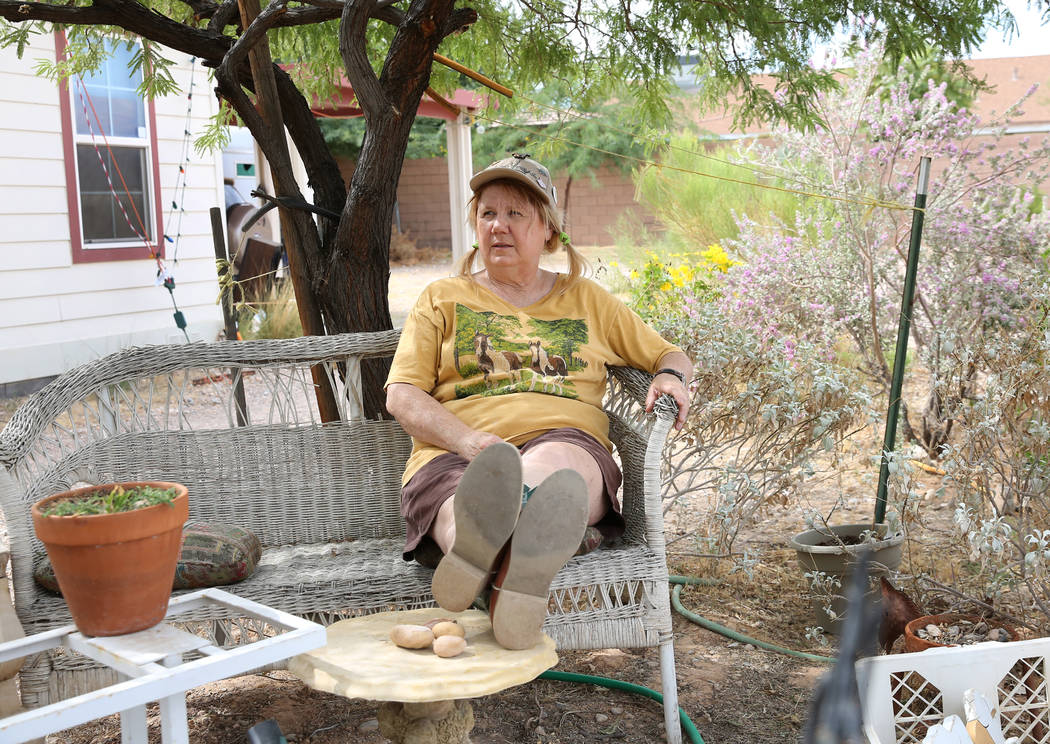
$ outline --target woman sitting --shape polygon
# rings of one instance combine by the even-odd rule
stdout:
[[[580,547],[586,531],[613,540],[625,530],[617,494],[622,475],[611,454],[607,417],[601,406],[606,391],[607,365],[635,366],[655,373],[645,403],[649,412],[660,395],[672,395],[679,408],[676,428],[681,429],[688,412],[691,362],[681,350],[663,339],[620,301],[582,274],[584,262],[563,233],[554,187],[547,169],[526,155],[515,155],[479,171],[469,182],[474,194],[467,208],[479,242],[462,263],[458,276],[434,282],[424,290],[407,319],[386,385],[387,407],[415,442],[403,479],[402,509],[407,525],[405,556],[425,562],[426,548],[435,544],[443,555],[433,576],[432,593],[442,609],[462,612],[491,583],[489,606],[496,641],[509,648],[527,648],[540,641],[551,578]],[[563,244],[568,255],[568,275],[540,268],[541,256],[555,253]],[[584,547],[593,548],[599,540],[590,537]],[[474,272],[475,258],[480,258],[482,269]]]

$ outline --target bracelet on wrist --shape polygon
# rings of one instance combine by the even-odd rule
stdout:
[[[685,385],[685,377],[683,373],[677,370],[670,368],[661,368],[654,373],[654,377],[661,374],[669,374],[675,376]]]

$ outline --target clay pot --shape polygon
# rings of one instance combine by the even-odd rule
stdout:
[[[899,534],[886,537],[887,528],[885,524],[864,523],[832,526],[819,529],[812,529],[794,536],[789,542],[795,551],[798,563],[803,573],[818,571],[839,578],[841,582],[840,593],[845,591],[854,564],[860,552],[871,551],[872,561],[869,565],[869,576],[874,577],[886,574],[899,566],[902,559],[902,544],[905,536]],[[837,616],[833,618],[826,612],[824,598],[813,599],[812,606],[816,623],[828,633],[836,634],[840,631],[847,605],[845,594],[835,594],[830,599],[831,608]],[[837,544],[826,545],[821,543],[834,542],[834,535],[847,544],[873,528],[884,537],[873,542],[841,545]],[[870,595],[873,601],[878,601],[879,593],[873,590]]]
[[[1019,636],[1015,628],[1005,623],[997,621],[989,621],[979,616],[959,613],[944,613],[936,615],[924,616],[916,618],[906,624],[904,633],[905,641],[904,645],[907,652],[917,652],[936,647],[951,647],[957,645],[931,641],[918,636],[917,631],[928,625],[948,624],[963,620],[975,623],[985,620],[990,627],[1001,628],[1005,630],[1009,636],[1011,641],[1019,640]]]
[[[168,482],[131,482],[119,484],[126,488],[148,485],[160,489],[176,488],[177,495],[172,505],[162,504],[126,512],[80,516],[44,517],[40,509],[49,503],[111,488],[118,484],[107,484],[66,491],[44,499],[33,505],[31,511],[36,536],[44,543],[61,591],[79,631],[88,636],[112,636],[143,630],[160,622],[166,614],[181,544],[182,528],[188,517],[188,490],[184,485]]]

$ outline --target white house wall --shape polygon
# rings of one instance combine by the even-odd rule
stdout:
[[[69,227],[58,85],[33,73],[34,59],[55,59],[54,37],[38,37],[20,61],[12,49],[0,49],[0,385],[54,376],[74,366],[128,346],[159,343],[185,343],[185,337],[174,323],[171,297],[165,288],[155,286],[156,266],[144,246],[141,260],[73,264]],[[177,257],[172,243],[165,246],[167,266],[176,279],[174,298],[186,318],[188,334],[193,341],[215,339],[223,324],[215,300],[218,290],[208,208],[224,206],[220,153],[198,156],[190,144],[185,196],[176,192],[179,164],[184,155],[187,102],[185,93],[155,101],[160,184],[165,231],[174,237],[176,224],[169,216],[172,201],[178,199],[184,208]],[[217,107],[207,69],[193,65],[194,91],[190,129],[195,139]],[[177,83],[188,88],[191,70],[189,57],[174,55],[177,66],[171,71]]]

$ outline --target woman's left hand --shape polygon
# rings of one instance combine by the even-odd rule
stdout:
[[[687,382],[691,379],[693,371],[691,361],[682,353],[670,353],[663,357],[658,366],[677,370],[683,375],[685,382],[673,374],[665,373],[655,375],[649,388],[645,404],[645,412],[652,412],[656,401],[661,395],[670,395],[675,401],[678,407],[678,414],[674,425],[676,430],[681,430],[684,425],[689,411],[691,397]]]

